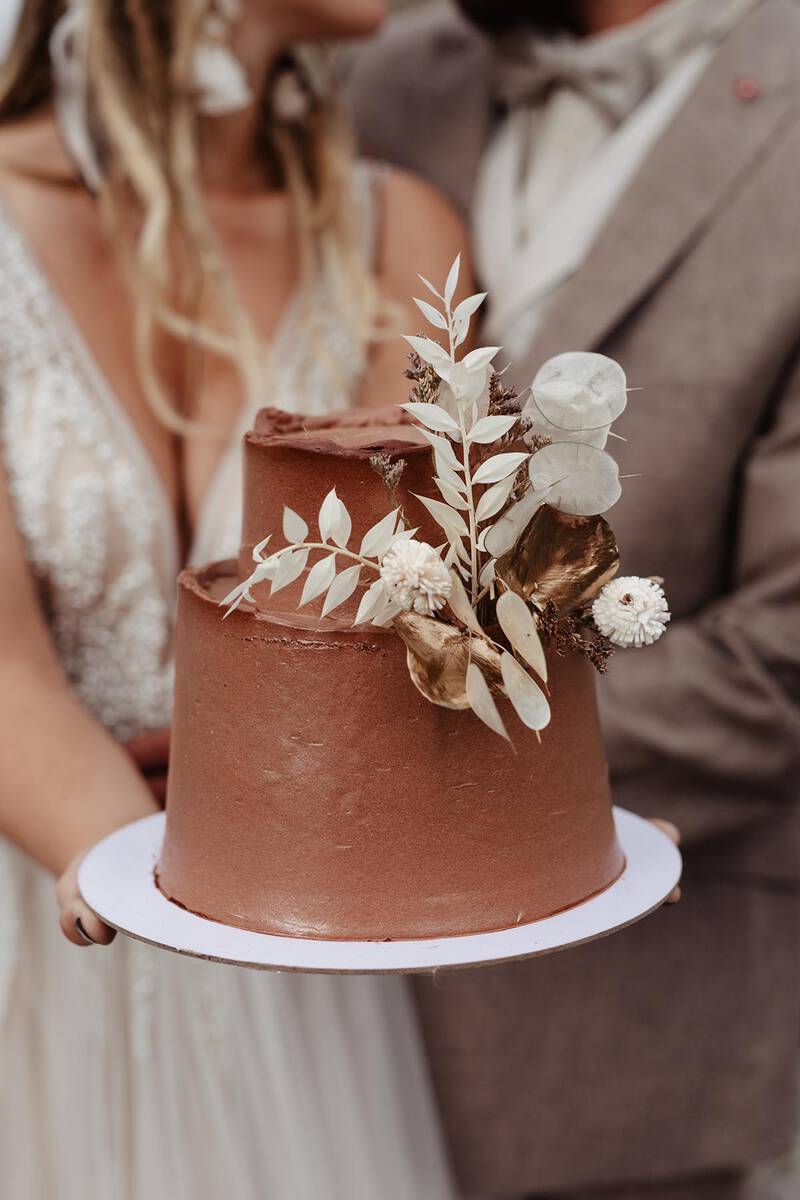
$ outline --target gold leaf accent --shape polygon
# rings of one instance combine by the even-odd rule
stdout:
[[[607,522],[600,516],[577,516],[565,514],[545,504],[538,509],[512,549],[496,562],[496,575],[511,589],[540,607],[550,599],[560,611],[586,604],[615,574],[619,566],[619,552],[615,536]]]
[[[436,619],[411,612],[395,616],[394,625],[407,648],[407,664],[412,681],[425,698],[435,704],[452,709],[467,709],[469,705],[466,686],[467,666],[471,660],[480,668],[489,687],[497,695],[504,694],[499,649],[483,636],[472,635]]]

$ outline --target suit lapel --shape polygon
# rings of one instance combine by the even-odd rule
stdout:
[[[516,379],[527,382],[543,362],[565,349],[591,349],[598,346],[648,292],[652,291],[682,252],[702,233],[797,99],[790,57],[797,51],[797,21],[786,0],[766,0],[729,35],[666,133],[662,135],[598,237],[583,266],[561,287],[524,356],[513,366]],[[758,96],[746,102],[737,93],[737,79],[757,80]]]

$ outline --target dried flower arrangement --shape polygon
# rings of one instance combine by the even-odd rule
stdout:
[[[332,487],[318,513],[319,540],[310,540],[307,522],[291,509],[284,509],[283,532],[287,545],[265,556],[269,536],[254,549],[255,569],[223,602],[232,612],[256,584],[269,580],[272,593],[301,577],[311,552],[324,552],[307,573],[299,605],[323,596],[323,617],[351,598],[365,572],[374,576],[359,605],[353,624],[393,625],[406,646],[409,671],[415,686],[432,703],[455,709],[470,709],[495,732],[509,738],[495,698],[506,696],[523,724],[538,733],[550,721],[544,642],[560,653],[581,652],[602,672],[616,645],[640,647],[659,639],[671,617],[659,580],[615,576],[619,563],[618,543],[603,515],[621,496],[618,466],[605,448],[612,424],[627,406],[626,374],[615,361],[595,353],[565,353],[550,360],[537,372],[525,405],[491,365],[500,347],[480,348],[456,357],[486,293],[471,296],[452,308],[461,263],[456,258],[442,292],[420,277],[438,304],[414,300],[426,320],[446,337],[447,348],[431,337],[409,336],[411,398],[403,407],[432,447],[435,485],[441,498],[417,496],[443,531],[445,541],[438,548],[418,540],[397,505],[365,534],[357,551],[349,546],[353,524],[346,507]],[[393,503],[401,465],[377,455],[371,461]]]

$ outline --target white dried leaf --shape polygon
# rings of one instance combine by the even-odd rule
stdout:
[[[423,504],[446,533],[454,533],[469,536],[469,531],[467,526],[459,512],[450,506],[440,501],[419,495],[415,493],[416,498]]]
[[[277,569],[272,577],[271,594],[275,593],[296,580],[305,568],[309,553],[306,549],[281,553]]]
[[[449,271],[445,284],[443,298],[449,309],[458,283],[461,256],[458,254]]]
[[[470,709],[474,712],[476,716],[494,732],[510,741],[507,731],[494,699],[482,673],[477,665],[473,662],[469,662],[466,674],[466,694]]]
[[[258,563],[263,561],[263,552],[271,539],[271,534],[267,535],[267,536],[254,546],[252,553],[253,560]]]
[[[470,370],[463,361],[454,363],[446,370],[442,372],[442,377],[446,382],[454,399],[459,406],[464,407],[474,404],[479,400],[486,388],[489,377],[489,366]]]
[[[463,494],[466,493],[466,484],[464,478],[449,467],[446,463],[442,462],[441,464],[437,464],[437,473],[440,478],[451,487]]]
[[[452,589],[448,599],[449,606],[455,615],[463,624],[477,633],[482,635],[483,632],[468,597],[459,574],[451,568]]]
[[[404,339],[424,362],[428,362],[438,373],[449,368],[453,362],[447,353],[437,342],[430,338],[407,335]]]
[[[500,511],[506,503],[514,486],[516,476],[512,474],[506,479],[502,480],[491,487],[482,495],[476,510],[476,521],[480,523],[489,519]],[[485,547],[479,541],[479,550]]]
[[[496,605],[496,613],[499,624],[514,650],[534,669],[543,681],[547,683],[547,663],[534,618],[530,608],[523,598],[513,591],[506,591],[498,599]]]
[[[625,373],[619,364],[604,355],[586,352],[568,352],[552,358],[541,367],[532,384],[532,392],[536,405],[546,420],[558,428],[570,431],[584,431],[599,430],[611,424],[625,410],[627,399],[627,385]]]
[[[461,301],[457,306],[453,314],[453,321],[456,334],[456,344],[459,345],[464,339],[469,328],[471,318],[486,298],[487,292],[474,294]]]
[[[418,528],[407,529],[403,529],[396,533],[392,541],[395,542],[414,539],[419,530]]]
[[[252,581],[248,580],[239,584],[219,602],[220,606],[228,606],[223,616],[223,620],[232,614],[240,605],[244,599],[252,602],[252,597],[249,590]]]
[[[239,583],[227,594],[218,602],[220,607],[232,604],[235,601],[240,602],[243,595],[250,585],[250,579]]]
[[[495,455],[483,462],[473,476],[473,484],[490,484],[504,479],[510,474],[516,471],[529,455],[523,452],[510,452]]]
[[[618,465],[604,450],[578,442],[557,442],[544,447],[532,455],[529,464],[529,476],[535,492],[547,491],[547,503],[562,512],[573,515],[590,516],[603,513],[613,506],[621,495]]]
[[[305,521],[293,510],[287,506],[284,506],[282,527],[284,536],[287,542],[292,543],[297,543],[305,541],[308,535],[308,527]]]
[[[265,580],[272,579],[277,571],[280,562],[281,552],[277,552],[257,564],[248,581],[248,585],[252,587]]]
[[[335,577],[336,571],[335,554],[331,554],[314,564],[308,574],[304,587],[299,606],[303,606],[323,593],[329,588]]]
[[[459,303],[454,311],[453,318],[456,321],[470,318],[474,314],[484,301],[488,293],[484,292],[474,294],[466,298]]]
[[[506,692],[520,720],[529,728],[537,731],[543,729],[550,721],[550,708],[544,693],[510,653],[503,651],[500,661],[501,672]]]
[[[402,610],[398,602],[387,597],[372,617],[371,624],[377,627],[384,628],[391,624],[394,618],[400,614]]]
[[[352,624],[358,625],[369,621],[387,601],[388,597],[382,581],[379,577],[370,586],[365,592],[361,599],[357,613]]]
[[[425,286],[437,299],[442,300],[444,299],[441,294],[427,278],[420,274],[417,276]]]
[[[437,471],[442,474],[442,464],[457,472],[463,472],[463,467],[456,455],[450,440],[422,428],[420,432],[431,445],[434,451]]]
[[[361,566],[357,564],[344,570],[335,578],[328,591],[321,614],[325,616],[346,601],[356,589],[360,578]]]
[[[485,564],[481,570],[479,577],[479,582],[481,587],[486,587],[494,581],[495,577],[495,570],[496,560],[491,557]]]
[[[510,416],[485,416],[473,424],[467,435],[467,441],[488,444],[507,434],[516,423],[519,418],[515,415]]]
[[[352,521],[348,510],[345,504],[339,499],[339,517],[331,536],[334,542],[342,549],[346,548],[352,531]]]
[[[359,553],[362,557],[373,558],[380,558],[388,549],[395,537],[395,530],[399,509],[396,508],[371,527],[365,534],[362,540]]]
[[[468,511],[469,506],[463,495],[447,481],[439,476],[435,476],[434,481],[443,497],[446,502],[455,508],[464,511]]]
[[[511,550],[543,502],[542,498],[533,492],[528,492],[490,527],[484,532],[482,548],[488,551],[494,558],[499,558]]]
[[[438,432],[459,433],[458,424],[440,405],[415,402],[407,402],[400,406],[428,429]]]
[[[326,542],[330,539],[340,520],[340,503],[334,486],[327,494],[320,508],[318,519],[318,524],[321,541]]]
[[[468,371],[473,372],[483,371],[487,369],[499,351],[501,347],[481,347],[471,351],[462,359],[462,364]]]
[[[453,329],[453,343],[454,349],[459,348],[467,338],[469,331],[469,319],[458,321],[454,320]]]
[[[451,543],[455,551],[456,556],[467,568],[471,568],[471,560],[460,536],[453,535]]]
[[[427,302],[418,298],[414,298],[414,302],[428,322],[440,329],[445,330],[448,328],[446,319],[434,306]]]

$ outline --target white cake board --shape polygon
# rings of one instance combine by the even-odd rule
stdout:
[[[162,843],[165,814],[155,814],[116,831],[89,851],[80,868],[79,887],[86,902],[104,921],[123,933],[166,950],[214,961],[267,970],[353,974],[430,972],[439,969],[495,964],[541,955],[597,939],[638,921],[661,905],[680,880],[682,856],[668,837],[652,824],[626,810],[614,808],[617,833],[626,858],[626,868],[618,881],[598,896],[553,917],[491,933],[418,940],[382,942],[316,940],[261,934],[227,926],[195,915],[168,901],[154,884],[154,869]]]

